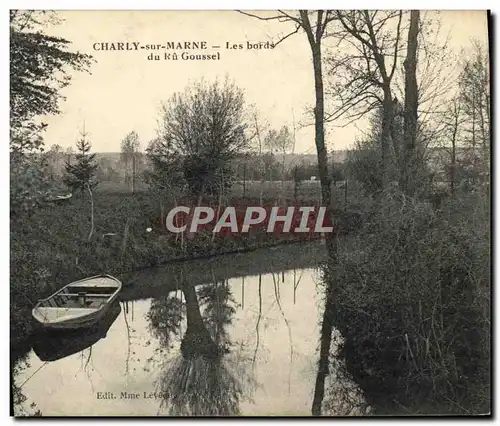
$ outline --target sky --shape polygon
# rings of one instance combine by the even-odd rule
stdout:
[[[247,49],[247,43],[253,44],[278,39],[294,28],[287,23],[256,20],[233,11],[72,11],[57,11],[63,21],[60,25],[47,27],[46,32],[66,38],[72,42],[71,49],[91,54],[96,62],[91,66],[91,73],[72,73],[72,83],[61,92],[67,99],[60,104],[61,114],[43,119],[48,125],[45,137],[47,147],[56,143],[65,148],[74,146],[84,122],[95,152],[119,152],[122,138],[132,130],[138,132],[143,150],[156,134],[160,106],[176,92],[181,92],[189,84],[202,78],[208,81],[229,77],[244,91],[247,104],[255,104],[261,115],[275,128],[295,123],[297,128],[295,153],[315,153],[313,126],[300,126],[312,122],[306,113],[314,104],[314,83],[310,49],[304,33],[295,34],[273,49]],[[153,51],[137,50],[126,51],[94,50],[95,43],[117,43],[164,44],[168,42],[196,42],[206,41],[208,48],[205,52],[196,51],[191,53],[220,53],[220,60],[201,61],[179,60],[163,60],[164,50],[160,52],[162,60],[148,60],[146,56]],[[442,35],[450,35],[450,47],[457,52],[470,46],[471,37],[487,42],[486,11],[443,11],[439,13]],[[341,128],[342,122],[326,128],[327,150],[349,148],[366,126],[366,122],[362,120],[352,125]],[[244,49],[227,49],[226,44],[244,44]],[[437,17],[436,12],[426,12]]]

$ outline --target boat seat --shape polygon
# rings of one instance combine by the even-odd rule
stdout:
[[[62,298],[55,296],[57,297],[51,298],[47,301],[50,307],[61,307],[64,303],[64,301],[60,299]]]
[[[85,297],[104,298],[108,298],[113,294],[100,294],[96,293],[96,294],[89,293],[85,293]],[[70,297],[79,297],[80,295],[76,293],[68,293],[64,295]]]
[[[49,299],[48,298],[47,302],[50,307],[58,307],[57,303],[56,302],[53,298]]]
[[[71,297],[71,295],[64,293],[62,293],[58,295],[61,301],[64,303],[69,301]]]

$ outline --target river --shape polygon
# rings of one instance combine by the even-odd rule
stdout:
[[[18,413],[34,402],[44,416],[137,416],[180,415],[309,416],[317,372],[323,297],[319,265],[324,249],[317,243],[292,247],[217,258],[199,262],[188,262],[137,272],[126,277],[134,283],[123,291],[122,300],[117,304],[99,329],[84,335],[69,336],[37,335],[13,379],[27,400],[15,407]],[[347,409],[330,401],[327,411],[331,415],[347,415],[353,407]],[[362,405],[356,387],[347,381],[344,389]],[[329,389],[338,388],[338,381],[332,380]],[[338,393],[330,391],[329,398],[335,400]]]

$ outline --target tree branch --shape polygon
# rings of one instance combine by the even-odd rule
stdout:
[[[396,35],[396,39],[394,52],[394,56],[393,63],[390,74],[389,79],[392,80],[396,67],[398,54],[398,50],[400,37],[400,30],[402,18],[402,11],[399,11],[399,16]]]
[[[261,20],[266,21],[278,20],[280,22],[284,22],[288,21],[295,20],[288,15],[284,14],[283,14],[267,17],[260,16],[252,13],[247,12],[240,10],[236,10],[236,12],[240,13],[247,16]]]
[[[278,46],[278,45],[289,37],[295,34],[300,30],[301,26],[299,25],[298,24],[294,31],[291,32],[277,41],[278,42],[273,43],[275,47]]]

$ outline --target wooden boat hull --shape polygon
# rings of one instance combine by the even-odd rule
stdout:
[[[55,361],[72,355],[82,351],[92,346],[100,340],[106,337],[108,331],[119,315],[121,311],[120,303],[115,301],[99,322],[86,329],[69,330],[64,333],[42,329],[36,336],[33,343],[33,349],[35,353],[41,361]]]
[[[72,193],[65,195],[60,195],[48,197],[47,200],[48,202],[52,202],[56,203],[70,200],[71,198],[72,200]]]
[[[109,275],[98,275],[70,283],[57,292],[45,299],[40,300],[33,309],[32,314],[34,318],[41,327],[45,329],[60,330],[71,330],[91,327],[96,323],[105,315],[109,308],[117,298],[122,286],[121,282],[117,279]]]
[[[100,320],[105,314],[106,310],[103,309],[96,312],[89,313],[82,318],[77,318],[73,320],[69,320],[59,323],[51,323],[49,324],[40,322],[41,326],[46,329],[59,330],[71,330],[90,327]]]

